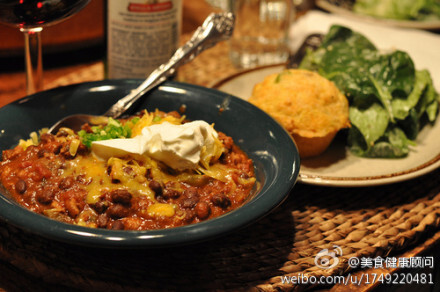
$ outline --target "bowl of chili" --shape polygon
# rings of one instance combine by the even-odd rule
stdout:
[[[258,108],[243,100],[216,90],[183,83],[169,81],[156,88],[135,105],[128,114],[134,114],[143,108],[152,111],[159,109],[165,112],[178,111],[185,107],[185,116],[191,120],[202,120],[215,125],[215,129],[227,134],[252,161],[257,182],[245,204],[236,209],[215,218],[189,225],[153,230],[112,230],[80,226],[57,221],[30,211],[19,205],[5,190],[0,190],[0,219],[26,231],[55,240],[90,246],[121,248],[139,248],[158,247],[194,243],[214,238],[244,227],[262,218],[274,210],[286,199],[297,180],[300,164],[298,151],[290,135],[273,119]],[[66,86],[34,94],[0,108],[0,150],[10,149],[17,145],[20,139],[27,139],[30,133],[49,126],[54,122],[65,116],[76,113],[101,114],[119,98],[137,86],[142,80],[107,80]]]

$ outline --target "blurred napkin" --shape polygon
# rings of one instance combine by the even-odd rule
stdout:
[[[435,88],[440,92],[440,58],[439,54],[440,42],[440,35],[435,34],[427,31],[378,25],[340,16],[319,11],[311,11],[298,19],[293,25],[290,32],[290,39],[292,40],[290,44],[292,51],[296,51],[307,36],[312,33],[319,33],[326,34],[331,26],[335,24],[342,25],[350,28],[361,33],[374,43],[378,49],[386,50],[397,49],[407,52],[414,61],[417,70],[428,69],[432,76]]]

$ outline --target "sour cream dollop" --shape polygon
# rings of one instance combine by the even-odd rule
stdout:
[[[170,167],[177,170],[193,169],[197,167],[201,159],[202,153],[214,153],[216,150],[216,144],[218,140],[218,134],[211,125],[204,121],[194,121],[179,125],[176,125],[166,122],[145,127],[142,129],[141,134],[132,138],[122,139],[115,139],[100,141],[96,141],[92,143],[92,151],[98,158],[107,159],[111,157],[120,157],[132,153],[132,154],[147,155],[166,164]]]

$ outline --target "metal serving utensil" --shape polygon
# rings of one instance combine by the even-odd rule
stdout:
[[[54,134],[62,127],[66,127],[76,131],[80,130],[81,126],[86,123],[93,125],[99,124],[108,117],[118,118],[125,112],[140,98],[145,94],[163,82],[169,77],[174,74],[178,67],[192,60],[203,51],[213,46],[219,42],[226,40],[232,35],[235,19],[234,15],[229,12],[224,13],[213,13],[208,16],[204,22],[194,33],[189,41],[179,48],[178,48],[169,61],[161,65],[149,75],[145,81],[127,95],[119,100],[102,115],[100,116],[84,114],[76,114],[68,116],[58,121],[50,128],[48,132]]]
[[[324,34],[315,33],[307,36],[295,54],[291,54],[287,62],[286,67],[288,69],[294,69],[298,68],[301,62],[305,56],[307,52],[307,50],[316,50],[321,44],[324,38]]]

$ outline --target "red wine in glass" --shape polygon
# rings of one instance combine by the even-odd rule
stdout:
[[[27,87],[27,94],[31,94],[42,89],[42,76],[41,31],[44,26],[52,25],[62,21],[77,13],[88,4],[91,0],[0,0],[0,22],[4,23],[8,25],[17,27],[25,34],[25,55]]]

